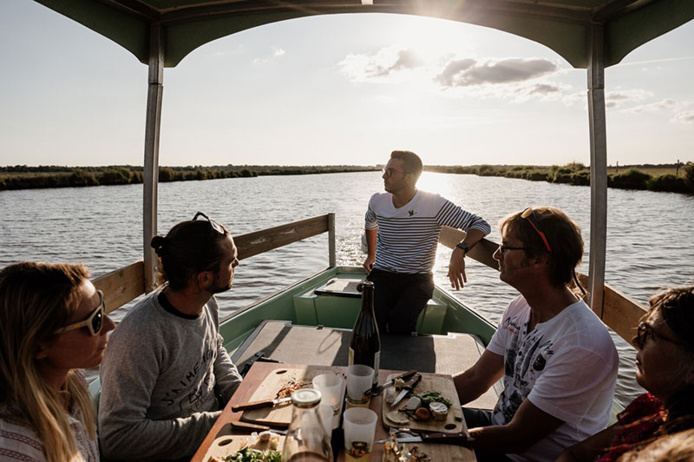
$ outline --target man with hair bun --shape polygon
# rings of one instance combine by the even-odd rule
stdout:
[[[162,277],[166,282],[131,309],[111,336],[100,374],[102,385],[99,413],[100,441],[103,455],[110,459],[141,460],[189,460],[202,442],[242,379],[223,345],[223,340],[219,332],[219,308],[214,294],[230,290],[238,261],[236,248],[229,230],[198,211],[193,220],[182,222],[173,227],[166,236],[155,236],[150,243],[160,258]]]

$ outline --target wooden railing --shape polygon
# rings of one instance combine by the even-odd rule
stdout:
[[[240,260],[247,258],[329,231],[330,266],[335,266],[335,237],[334,214],[328,214],[234,237]],[[145,292],[144,281],[144,263],[140,260],[113,272],[95,279],[93,284],[104,292],[106,305],[109,312],[121,307]],[[603,312],[598,314],[605,324],[626,340],[630,342],[634,334],[634,328],[647,309],[605,283],[603,306]],[[498,262],[491,257],[499,245],[484,238],[467,254],[472,258],[498,271]],[[444,226],[439,240],[443,245],[452,248],[465,237],[465,232]],[[582,284],[587,287],[587,276],[579,275]]]
[[[623,338],[630,343],[635,333],[635,329],[640,319],[646,312],[646,308],[627,296],[613,288],[608,284],[604,284],[602,312],[596,313],[606,325]],[[498,271],[498,262],[491,257],[498,247],[496,243],[483,238],[468,254],[470,257]],[[444,226],[440,236],[440,242],[447,247],[452,248],[465,237],[465,232]],[[588,275],[578,274],[579,280],[584,287],[588,287]]]
[[[313,236],[326,232],[335,227],[330,223],[334,221],[334,214],[329,214],[270,228],[234,237],[234,241],[238,249],[238,256],[239,260],[245,259],[292,243]],[[331,256],[331,266],[334,266],[334,256]]]
[[[93,282],[96,288],[102,290],[104,294],[104,300],[107,312],[107,314],[126,304],[145,292],[144,265],[143,260],[139,260],[127,266],[102,276],[95,278]]]
[[[333,213],[324,215],[242,235],[234,236],[234,242],[237,247],[239,261],[325,232],[329,232],[329,263],[331,267],[336,265],[335,248],[335,227],[334,223],[335,215]],[[142,259],[125,267],[94,279],[93,283],[96,287],[104,292],[104,298],[108,313],[128,303],[145,292],[144,263]]]

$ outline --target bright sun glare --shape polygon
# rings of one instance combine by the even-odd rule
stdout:
[[[474,43],[474,37],[477,27],[450,21],[430,18],[416,18],[416,20],[406,22],[392,33],[396,45],[413,49],[424,58],[428,60],[435,59],[450,54],[464,54],[468,56],[473,53],[470,43]]]

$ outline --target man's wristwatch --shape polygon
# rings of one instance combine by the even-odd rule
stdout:
[[[460,242],[455,246],[458,248],[462,250],[463,250],[464,257],[465,256],[469,250],[469,247],[467,243],[463,241],[464,242]]]

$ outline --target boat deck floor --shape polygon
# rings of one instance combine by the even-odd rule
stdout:
[[[295,325],[288,321],[263,321],[249,337],[232,355],[232,359],[242,371],[256,360],[268,360],[294,364],[347,366],[351,330],[316,326]],[[458,333],[451,333],[447,335],[429,335],[409,336],[381,335],[380,365],[381,369],[400,370],[416,369],[417,371],[452,375],[470,368],[476,361],[484,350],[484,344],[474,335]],[[467,406],[492,409],[497,401],[497,393],[492,389]]]

